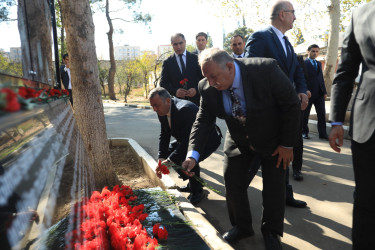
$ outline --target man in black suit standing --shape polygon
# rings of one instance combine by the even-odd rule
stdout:
[[[249,38],[246,45],[246,50],[245,57],[263,57],[276,59],[280,67],[288,77],[291,83],[295,88],[296,92],[300,99],[301,103],[301,112],[306,109],[308,104],[307,89],[303,72],[299,64],[293,48],[288,39],[284,34],[293,27],[293,24],[296,19],[293,6],[289,1],[277,1],[271,8],[271,26],[263,30],[253,33]],[[299,123],[300,128],[295,131],[298,133],[298,144],[293,148],[294,158],[292,163],[293,173],[293,178],[298,181],[304,180],[301,171],[303,159],[302,119],[302,113]],[[286,179],[286,204],[293,207],[302,208],[307,206],[306,202],[294,199],[292,185],[289,184],[289,170],[288,168]],[[252,171],[250,178],[250,183],[253,176],[256,171]]]
[[[196,50],[192,53],[196,55],[200,56],[199,55],[202,51],[206,49],[207,42],[208,36],[207,34],[203,32],[199,32],[196,36],[196,42],[197,50]]]
[[[328,140],[326,129],[326,120],[325,101],[327,97],[327,93],[324,82],[322,70],[322,66],[320,62],[316,60],[319,54],[320,49],[318,45],[314,44],[308,47],[308,58],[304,61],[306,69],[308,73],[308,81],[307,87],[311,94],[311,98],[309,99],[309,103],[304,113],[302,129],[302,134],[304,139],[311,139],[308,135],[309,131],[308,124],[308,120],[313,103],[317,114],[318,122],[318,126],[319,138]]]
[[[281,249],[281,244],[278,237],[283,235],[283,223],[285,207],[285,170],[293,156],[292,148],[297,142],[296,130],[300,116],[300,105],[298,97],[288,79],[273,59],[259,58],[233,59],[226,51],[215,48],[205,50],[200,57],[200,63],[203,74],[206,78],[199,82],[199,89],[201,96],[201,105],[191,132],[190,139],[188,157],[183,164],[187,171],[194,170],[195,163],[200,160],[195,155],[195,151],[200,152],[208,140],[207,136],[209,127],[212,127],[217,117],[225,120],[228,128],[224,145],[224,177],[226,193],[226,198],[229,216],[233,228],[223,235],[224,239],[230,243],[234,243],[243,238],[254,235],[249,201],[247,196],[248,180],[248,175],[253,157],[260,157],[262,165],[263,185],[263,208],[262,231],[267,249]]]
[[[233,35],[230,41],[230,46],[233,53],[232,52],[232,57],[235,58],[243,58],[244,56],[245,45],[244,38],[239,34]]]
[[[361,7],[353,12],[352,19],[343,42],[341,57],[341,61],[339,65],[332,85],[330,121],[332,122],[332,128],[329,137],[329,141],[330,145],[335,151],[340,152],[340,148],[343,144],[343,137],[344,131],[342,125],[344,121],[347,107],[352,95],[355,79],[358,74],[360,65],[362,62],[362,72],[360,81],[355,96],[351,113],[350,134],[352,138],[352,152],[355,182],[355,187],[352,236],[353,244],[353,249],[374,249],[375,221],[375,118],[375,18],[375,2],[373,1]]]
[[[60,70],[60,76],[62,84],[63,82],[64,89],[68,90],[71,104],[73,105],[72,90],[71,82],[70,69],[69,58],[68,54],[64,54],[63,57],[63,65],[61,65]],[[61,82],[60,84],[59,88],[61,88]]]
[[[170,161],[180,166],[187,153],[190,132],[198,111],[198,107],[193,103],[189,101],[179,99],[175,97],[171,97],[167,90],[161,87],[158,87],[150,91],[149,98],[150,104],[155,112],[157,113],[161,126],[158,159],[164,162]],[[196,177],[192,176],[188,176],[179,169],[176,170],[184,180],[189,179],[189,185],[180,191],[191,193],[188,198],[190,202],[194,205],[198,204],[206,195],[203,191],[202,183],[197,180],[200,175],[200,167],[198,163],[193,171]],[[205,148],[200,152],[202,161],[215,151],[221,143],[221,134],[215,129],[220,129],[214,125],[208,130],[209,142]],[[170,142],[171,136],[172,136],[177,140]]]
[[[199,102],[200,98],[197,88],[198,83],[203,77],[200,69],[198,63],[198,56],[186,51],[186,41],[184,35],[179,32],[171,37],[171,43],[173,47],[175,53],[164,61],[163,63],[160,81],[160,86],[165,88],[173,96],[175,96],[181,99],[186,99],[191,101],[199,106]]]

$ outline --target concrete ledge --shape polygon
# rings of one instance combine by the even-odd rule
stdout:
[[[309,120],[308,125],[309,128],[309,132],[312,132],[318,134],[317,121],[315,120]],[[349,126],[345,126],[345,125],[343,126],[344,130],[344,139],[346,139],[350,140],[352,138],[349,135]],[[326,123],[327,133],[329,136],[332,127],[331,123]]]
[[[126,108],[127,107],[131,107],[145,109],[151,109],[151,106],[149,105],[143,105],[131,104],[125,103]]]
[[[177,186],[173,180],[169,175],[163,175],[162,179],[159,179],[156,175],[155,171],[157,166],[157,162],[134,140],[129,138],[109,138],[110,145],[115,146],[129,146],[133,151],[142,165],[148,177],[157,185],[175,197],[179,204],[180,209],[186,218],[190,221],[197,232],[211,249],[222,250],[233,249],[222,237],[219,233],[201,213],[178,191],[176,189]],[[175,171],[170,168],[171,173]]]

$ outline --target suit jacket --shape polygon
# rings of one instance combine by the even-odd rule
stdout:
[[[161,129],[159,145],[159,149],[158,158],[168,158],[177,164],[180,164],[186,157],[190,133],[198,111],[198,107],[193,103],[189,101],[176,98],[177,97],[172,97],[171,102],[171,127],[169,127],[167,116],[158,116],[159,120],[161,124]],[[200,151],[198,151],[201,155],[204,154],[205,150],[209,148],[214,148],[215,151],[220,144],[221,138],[216,131],[215,124],[208,131],[208,136],[210,143],[204,148]],[[176,148],[170,155],[168,150],[171,136],[173,136],[177,140],[178,144]]]
[[[63,84],[65,89],[68,90],[69,86],[69,77],[68,73],[64,70],[65,66],[66,65],[61,65],[60,68],[60,74],[61,80]],[[60,83],[60,87],[61,89],[61,85]]]
[[[318,69],[316,71],[310,60],[308,58],[303,62],[305,63],[305,67],[308,73],[308,79],[309,79],[307,87],[310,92],[311,92],[313,100],[317,97],[321,97],[327,94],[326,87],[325,87],[323,75],[321,62],[317,61],[317,65]]]
[[[276,61],[272,59],[260,58],[247,58],[243,59],[234,59],[240,68],[246,105],[246,114],[247,118],[245,128],[236,120],[225,113],[222,92],[210,86],[206,78],[199,82],[199,89],[201,96],[201,105],[195,122],[193,126],[190,138],[190,149],[200,151],[208,140],[207,135],[207,130],[215,121],[217,117],[225,120],[228,128],[224,146],[224,152],[229,157],[233,157],[243,153],[249,152],[250,145],[257,152],[266,156],[270,156],[278,145],[292,147],[296,144],[298,137],[297,130],[299,126],[300,112],[300,104],[299,99],[285,74],[279,68]]]
[[[354,11],[351,22],[347,30],[343,43],[340,62],[333,82],[331,94],[331,105],[330,120],[336,122],[343,122],[349,101],[350,101],[353,90],[354,82],[359,70],[359,66],[362,62],[362,70],[361,79],[355,95],[351,116],[350,134],[355,142],[362,143],[368,141],[375,131],[375,33],[375,19],[373,18],[375,14],[375,2],[373,1]]]
[[[263,57],[276,59],[280,67],[288,77],[295,87],[297,93],[306,93],[307,88],[304,77],[303,72],[297,60],[296,55],[292,47],[292,64],[290,68],[288,68],[287,63],[287,59],[282,45],[272,27],[253,33],[249,38],[246,44],[245,51],[245,57]]]
[[[187,88],[196,88],[197,93],[194,97],[190,98],[186,98],[194,103],[199,106],[199,102],[200,98],[198,91],[198,82],[203,78],[202,73],[200,67],[198,63],[198,56],[186,51],[186,68],[185,73],[183,76],[177,62],[177,58],[174,54],[166,59],[163,63],[160,81],[160,86],[166,88],[171,95],[176,96],[176,90],[182,87],[180,81],[186,78],[188,79]]]

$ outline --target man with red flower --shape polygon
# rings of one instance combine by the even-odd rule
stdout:
[[[160,86],[164,88],[173,96],[183,99],[189,100],[199,106],[200,96],[197,89],[198,83],[203,77],[200,68],[198,64],[198,59],[197,55],[191,53],[186,50],[186,41],[184,35],[179,32],[171,37],[171,43],[173,47],[175,53],[165,60],[163,63],[160,81]]]
[[[167,161],[180,165],[184,161],[186,157],[190,133],[198,111],[198,106],[189,101],[171,97],[167,90],[161,87],[157,87],[150,92],[149,97],[150,104],[154,110],[158,115],[159,120],[161,124],[161,128],[158,157],[161,162],[160,167]],[[199,183],[200,169],[198,162],[192,171],[196,177],[187,175],[180,169],[176,169],[183,180],[189,179],[189,183],[187,187],[180,189],[180,191],[191,193],[188,198],[193,205],[198,204],[206,195],[203,191],[203,187],[200,181]],[[221,134],[217,127],[214,123],[207,131],[208,135],[207,145],[198,153],[201,155],[200,162],[213,153],[217,149],[221,142]],[[170,142],[171,136],[172,136],[177,140]]]

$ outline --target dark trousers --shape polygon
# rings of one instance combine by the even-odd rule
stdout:
[[[224,160],[224,177],[226,193],[226,198],[229,216],[232,226],[236,227],[242,230],[248,231],[252,229],[252,220],[247,191],[249,180],[248,176],[253,164],[253,160],[259,161],[262,166],[263,186],[262,194],[263,198],[263,208],[262,229],[276,233],[283,236],[283,225],[285,206],[285,171],[281,168],[276,168],[277,157],[261,157],[261,156],[249,151],[249,153],[229,158],[225,155]]]
[[[73,100],[72,93],[72,89],[68,89],[69,94],[69,98],[72,106],[73,106]]]
[[[296,170],[301,171],[302,166],[303,162],[303,147],[302,128],[302,124],[305,111],[301,111],[301,115],[300,126],[297,132],[298,134],[298,139],[297,143],[295,147],[293,147],[293,159],[292,166],[293,170]],[[288,186],[289,183],[289,175],[287,171],[287,178],[286,182]]]
[[[375,156],[375,132],[367,143],[358,143],[352,140],[352,152],[354,172],[355,182],[354,208],[353,211],[353,226],[352,231],[353,249],[363,250],[364,249],[374,249],[374,242],[373,238],[375,234]]]
[[[299,132],[297,145],[293,148],[293,159],[294,157],[292,164],[293,170],[297,170],[301,171],[303,160],[303,143],[301,127],[297,130],[298,134]],[[257,173],[261,165],[261,160],[260,156],[255,156],[252,161],[250,170],[249,171],[247,176],[248,180],[248,184],[249,186],[251,182]],[[289,184],[289,165],[286,170],[285,178],[286,198],[288,200],[294,200],[292,185]],[[302,127],[302,123],[303,111],[301,111],[301,125]]]
[[[325,137],[327,136],[326,127],[326,114],[324,96],[320,96],[315,98],[314,97],[310,98],[309,101],[308,105],[304,113],[303,120],[302,132],[303,134],[307,134],[309,133],[308,122],[311,109],[312,105],[314,105],[317,114],[318,124],[318,128],[319,136],[321,137]]]

